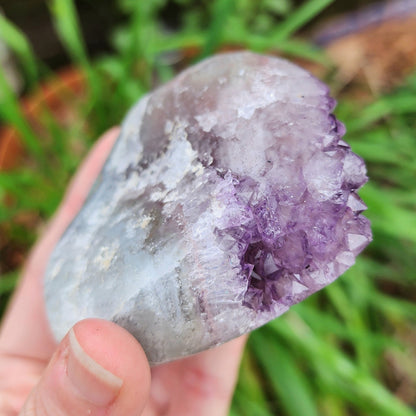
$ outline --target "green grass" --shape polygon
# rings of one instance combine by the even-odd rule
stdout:
[[[416,75],[409,78],[401,88],[363,103],[343,93],[336,114],[347,126],[346,140],[367,162],[370,180],[360,193],[369,208],[366,214],[371,220],[375,239],[355,265],[333,284],[294,307],[288,313],[252,334],[243,361],[231,411],[231,415],[334,416],[366,415],[405,416],[415,415],[415,395],[403,395],[407,403],[395,395],[400,382],[416,389],[415,331],[416,305]],[[74,4],[70,1],[54,0],[48,3],[57,34],[74,64],[82,69],[87,81],[86,97],[81,101],[67,99],[68,105],[75,116],[72,125],[62,126],[46,107],[41,111],[42,135],[31,126],[18,105],[18,97],[14,96],[0,71],[0,116],[3,122],[16,126],[27,153],[23,166],[13,172],[0,172],[0,227],[11,245],[25,253],[37,236],[36,230],[54,213],[69,179],[92,143],[105,129],[119,122],[130,105],[155,85],[171,78],[176,73],[169,56],[193,51],[187,63],[209,55],[225,46],[239,46],[257,51],[282,52],[291,57],[298,57],[318,62],[331,69],[330,62],[321,50],[295,33],[330,4],[330,0],[309,0],[296,9],[290,0],[237,1],[221,0],[206,3],[186,0],[180,29],[168,34],[160,23],[159,15],[165,1],[117,1],[127,20],[112,36],[113,52],[93,60],[89,59]],[[22,64],[28,90],[36,90],[39,80],[52,76],[45,64],[39,61],[25,37],[12,23],[0,17],[0,36],[16,54]],[[12,290],[18,274],[17,270],[7,270],[0,281],[0,296],[4,301]],[[35,217],[34,226],[26,226],[20,218],[29,212]]]

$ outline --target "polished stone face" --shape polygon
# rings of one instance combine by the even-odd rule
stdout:
[[[57,246],[50,261],[45,279],[46,305],[52,328],[59,340],[77,320],[89,317],[109,319],[126,328],[138,339],[152,363],[165,362],[215,346],[254,329],[286,311],[289,307],[330,283],[354,263],[355,257],[371,240],[369,221],[360,214],[366,207],[355,192],[367,181],[364,163],[341,138],[346,129],[331,113],[335,105],[325,85],[304,70],[282,59],[244,52],[219,55],[192,67],[138,102],[126,117],[120,136],[86,203]]]

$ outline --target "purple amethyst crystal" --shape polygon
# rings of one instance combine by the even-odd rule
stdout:
[[[342,139],[345,128],[331,113],[335,105],[325,85],[304,70],[282,59],[242,52],[220,55],[206,60],[182,73],[169,83],[140,100],[127,116],[117,143],[89,199],[54,251],[45,278],[46,304],[52,328],[58,339],[78,320],[92,316],[113,320],[128,329],[142,344],[151,362],[158,363],[188,355],[219,344],[254,329],[281,314],[290,307],[334,280],[354,263],[355,257],[371,240],[369,221],[360,214],[366,207],[355,192],[367,181],[364,163]]]

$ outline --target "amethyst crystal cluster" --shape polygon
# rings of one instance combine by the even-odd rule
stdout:
[[[219,55],[194,66],[138,102],[126,117],[120,136],[88,200],[57,246],[50,261],[45,279],[46,304],[52,328],[58,339],[78,320],[88,317],[110,319],[125,327],[140,341],[152,363],[164,362],[209,348],[252,330],[286,311],[289,307],[331,282],[353,264],[355,257],[371,240],[370,222],[360,214],[366,207],[355,192],[367,181],[364,163],[342,139],[345,127],[331,114],[336,102],[328,95],[328,88],[304,70],[284,60],[244,52]]]

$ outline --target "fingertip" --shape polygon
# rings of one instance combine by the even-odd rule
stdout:
[[[87,414],[91,416],[96,416],[105,414],[109,416],[131,416],[140,414],[148,401],[150,385],[150,368],[145,355],[140,345],[127,331],[113,323],[97,319],[87,319],[76,324],[63,339],[59,345],[39,383],[29,396],[20,414],[23,416],[37,414],[46,416],[61,415]]]
[[[108,321],[97,319],[87,319],[76,324],[72,330],[84,354],[105,371],[100,373],[96,368],[92,370],[99,376],[104,376],[105,381],[116,394],[117,398],[113,404],[113,409],[111,414],[120,415],[140,414],[139,412],[146,404],[150,388],[150,368],[144,352],[140,345],[132,335],[118,325]]]

